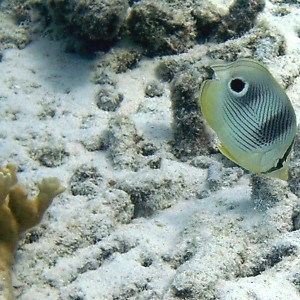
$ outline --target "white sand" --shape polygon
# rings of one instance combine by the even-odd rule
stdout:
[[[162,97],[146,98],[144,91],[147,83],[156,78],[154,70],[158,61],[144,58],[136,69],[115,76],[118,91],[125,95],[119,111],[111,113],[100,110],[95,103],[95,95],[98,88],[92,81],[96,61],[65,53],[59,43],[45,39],[33,42],[22,50],[6,50],[0,66],[0,107],[1,111],[0,132],[1,146],[0,150],[1,164],[13,161],[19,168],[19,181],[33,191],[36,183],[46,176],[57,176],[67,188],[66,192],[57,198],[49,209],[41,225],[34,229],[20,242],[13,271],[13,284],[16,297],[21,300],[60,299],[189,299],[189,288],[201,299],[272,300],[300,299],[300,231],[292,231],[292,213],[298,199],[291,193],[267,209],[257,207],[250,198],[249,175],[245,175],[229,187],[224,187],[204,198],[198,197],[205,189],[207,169],[196,168],[188,163],[178,162],[169,152],[169,142],[173,139],[172,118],[169,85],[164,83],[164,93]],[[109,128],[109,122],[122,114],[126,124],[113,134],[124,135],[123,139],[132,139],[131,135],[126,138],[126,130],[130,127],[126,122],[132,121],[136,128],[136,133],[158,148],[157,152],[162,161],[160,170],[139,166],[136,173],[130,168],[120,168],[112,163],[108,150],[88,151],[84,145],[96,143],[103,138]],[[296,5],[291,8],[292,13],[285,17],[275,17],[270,13],[273,7],[269,1],[267,7],[260,19],[275,23],[287,38],[289,55],[300,55],[299,39],[295,32],[299,24],[300,8]],[[151,199],[157,207],[157,211],[144,216],[133,218],[133,207],[127,194],[117,186],[144,190],[150,187],[158,187]],[[95,170],[95,178],[85,185],[92,190],[91,195],[73,195],[69,183],[74,181],[74,172],[86,165]],[[50,167],[42,165],[37,158],[48,146],[62,149],[58,166]],[[299,76],[287,91],[300,119],[300,83]],[[270,63],[274,76],[280,77],[281,71]]]

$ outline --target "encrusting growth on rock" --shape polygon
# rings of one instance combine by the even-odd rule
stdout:
[[[64,188],[60,184],[57,178],[53,177],[46,178],[38,185],[39,193],[32,199],[28,199],[28,193],[21,185],[17,183],[17,179],[14,166],[10,164],[5,167],[0,169],[0,299],[10,300],[14,299],[10,277],[11,267],[14,259],[13,256],[20,234],[25,231],[37,225],[41,220],[44,213],[51,203],[54,197],[63,192]]]

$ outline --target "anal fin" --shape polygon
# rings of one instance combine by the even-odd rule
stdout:
[[[239,165],[235,159],[225,147],[221,144],[220,144],[217,146],[221,153],[229,159],[238,165]]]

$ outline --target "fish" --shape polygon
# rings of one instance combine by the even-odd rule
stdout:
[[[297,130],[297,124],[295,112],[291,102],[283,89],[264,65],[256,60],[247,58],[241,58],[233,62],[213,64],[210,66],[214,72],[214,77],[205,81],[201,84],[198,105],[207,124],[215,133],[220,143],[218,148],[222,154],[241,167],[255,174],[263,174],[284,180],[288,180],[288,169],[292,150]]]

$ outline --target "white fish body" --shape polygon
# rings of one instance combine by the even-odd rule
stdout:
[[[204,81],[201,86],[199,102],[202,113],[208,124],[214,130],[221,143],[218,147],[223,154],[240,166],[254,173],[264,173],[285,180],[288,176],[288,165],[293,144],[297,129],[295,112],[289,99],[284,91],[265,67],[260,63],[251,59],[240,59],[231,63],[211,65],[215,73],[215,79]]]

